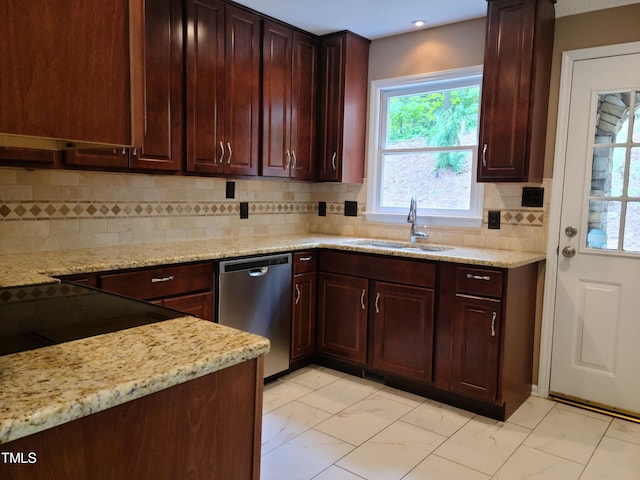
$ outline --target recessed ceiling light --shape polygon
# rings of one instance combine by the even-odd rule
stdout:
[[[420,27],[424,26],[426,22],[423,20],[416,20],[411,23],[416,27]]]

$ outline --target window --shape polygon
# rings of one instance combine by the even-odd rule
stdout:
[[[418,215],[429,225],[480,227],[482,223],[483,186],[475,182],[478,145],[479,102],[483,67],[472,67],[433,74],[374,81],[371,86],[367,215],[367,220],[382,222],[405,222],[411,198],[416,197],[418,204]]]

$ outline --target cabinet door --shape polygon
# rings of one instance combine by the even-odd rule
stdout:
[[[354,362],[364,365],[366,361],[367,324],[368,280],[363,278],[331,274],[321,273],[318,280],[319,284],[318,293],[318,352]]]
[[[499,370],[499,365],[501,314],[501,301],[461,295],[456,295],[455,313],[454,317],[452,377],[451,389],[457,392],[472,397],[493,402],[497,401]]]
[[[224,100],[225,38],[224,34],[225,22],[224,10],[225,4],[219,0],[186,0],[185,5],[186,23],[189,27],[186,39],[186,152],[186,168],[187,172],[210,173],[222,173],[226,150],[224,132]]]
[[[551,58],[554,22],[554,0],[489,0],[488,9],[480,124],[478,181],[540,181],[542,176]]]
[[[294,274],[292,319],[291,359],[295,359],[310,355],[315,353],[315,321],[316,299],[316,273]]]
[[[292,158],[291,169],[291,177],[303,180],[312,180],[314,176],[315,155],[317,84],[317,44],[315,38],[297,32],[293,32],[292,82],[291,136],[290,146]]]
[[[432,377],[434,312],[434,290],[380,282],[376,282],[374,294],[375,321],[373,367],[389,373],[423,381],[430,381]]]
[[[342,141],[344,85],[345,78],[344,69],[344,51],[346,40],[345,36],[334,36],[323,40],[321,55],[321,109],[320,124],[321,141],[318,162],[319,169],[318,174],[320,180],[338,181],[340,177],[341,147]]]
[[[262,172],[264,176],[283,177],[289,177],[289,171],[292,161],[290,141],[291,137],[292,59],[292,30],[276,22],[266,21],[264,29],[263,80],[263,132],[262,155]]]
[[[224,66],[225,82],[225,93],[224,124],[226,152],[223,161],[225,174],[240,175],[256,175],[258,171],[258,160],[260,97],[260,74],[261,47],[260,16],[227,4],[225,28],[226,33]]]
[[[144,99],[145,124],[143,144],[132,148],[130,166],[134,168],[153,170],[178,171],[181,167],[182,147],[183,57],[182,53],[183,43],[183,14],[180,0],[145,0],[145,38],[144,71],[145,92]]]
[[[213,292],[204,292],[195,294],[163,299],[161,303],[163,306],[187,313],[188,314],[200,318],[213,321]]]
[[[129,148],[120,147],[115,149],[79,150],[69,150],[64,152],[64,161],[65,165],[80,167],[97,167],[107,169],[113,168],[116,169],[126,169],[129,165]]]

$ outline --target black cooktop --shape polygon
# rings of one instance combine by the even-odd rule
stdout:
[[[62,283],[0,289],[0,356],[102,334],[176,318],[186,314],[174,310],[76,284]]]

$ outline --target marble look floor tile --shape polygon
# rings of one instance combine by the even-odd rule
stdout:
[[[368,380],[354,377],[339,379],[300,398],[299,401],[315,408],[317,408],[332,414],[335,414],[363,399],[380,389],[382,386]]]
[[[408,412],[412,408],[405,405],[374,394],[317,425],[316,429],[354,445],[360,445]]]
[[[363,480],[363,477],[358,476],[339,467],[332,466],[313,478],[313,480]]]
[[[308,480],[321,472],[352,450],[353,446],[315,430],[311,429],[262,456],[261,461],[261,480]]]
[[[369,480],[393,480],[402,478],[447,438],[403,422],[396,422],[385,429],[338,461],[337,465]]]
[[[525,446],[520,446],[501,468],[493,478],[493,480],[578,480],[584,468],[584,465]]]
[[[288,382],[277,380],[264,386],[263,405],[263,414],[268,413],[288,403],[313,391],[312,389],[292,382]]]
[[[314,389],[323,387],[337,380],[346,376],[344,373],[318,366],[309,366],[298,370],[287,375],[281,378],[283,381],[296,383],[309,388]]]
[[[640,477],[640,446],[630,443],[625,442],[612,438],[604,437],[599,445],[580,479],[581,480],[638,480]]]
[[[400,390],[391,387],[385,386],[375,393],[379,395],[389,399],[394,400],[398,402],[414,408],[426,401],[425,397],[424,397]]]
[[[433,454],[429,456],[407,475],[402,480],[489,480],[490,476]]]
[[[431,431],[447,437],[451,436],[472,418],[475,414],[431,400],[427,400],[402,418],[403,421]]]
[[[283,444],[317,424],[327,419],[330,415],[323,411],[295,401],[293,401],[267,414],[263,415],[262,436],[262,455],[263,455]]]
[[[618,419],[614,419],[608,429],[605,435],[609,437],[635,444],[640,446],[640,424],[629,421]]]
[[[476,416],[468,422],[441,446],[434,452],[438,455],[492,476],[517,448],[531,431],[523,427],[508,423],[504,423],[482,417]]]
[[[539,423],[549,412],[554,406],[556,402],[543,398],[534,396],[530,396],[508,419],[507,422],[516,424],[533,430]]]
[[[579,463],[586,464],[611,422],[611,418],[602,419],[580,414],[567,409],[554,407],[545,417],[523,444]]]
[[[582,415],[592,418],[601,420],[606,421],[610,421],[611,417],[608,415],[592,411],[585,408],[581,408],[566,404],[562,403],[555,403],[557,404],[553,407],[558,410],[566,411]]]

